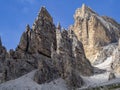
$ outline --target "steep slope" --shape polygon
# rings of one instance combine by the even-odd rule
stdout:
[[[0,39],[0,84],[1,82],[3,73],[3,69],[4,65],[3,64],[5,60],[6,59],[8,54],[6,48],[2,45],[1,36]]]
[[[96,59],[96,53],[98,53],[101,49],[101,47],[109,44],[115,42],[117,42],[120,36],[120,25],[112,19],[108,17],[102,17],[98,15],[98,14],[93,11],[88,7],[83,4],[82,7],[77,9],[74,16],[75,22],[72,28],[78,39],[79,40],[82,42],[85,50],[85,53],[88,59],[93,63]]]
[[[93,68],[88,60],[85,55],[82,43],[77,39],[74,33],[70,30],[61,30],[61,28],[60,24],[56,27],[53,22],[53,20],[51,16],[48,12],[45,7],[42,7],[31,29],[29,25],[26,26],[26,30],[24,31],[22,35],[19,43],[16,49],[17,50],[10,50],[7,57],[4,61],[3,65],[3,69],[2,82],[6,82],[7,81],[16,79],[23,75],[27,74],[33,70],[38,69],[35,74],[33,79],[36,83],[41,84],[48,83],[56,79],[61,78],[65,80],[68,87],[75,88],[81,87],[84,83],[80,75],[89,76],[93,74]],[[13,86],[10,87],[13,88]]]

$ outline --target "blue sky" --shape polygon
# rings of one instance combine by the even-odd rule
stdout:
[[[8,50],[11,48],[15,49],[20,40],[20,37],[24,30],[25,30],[26,24],[30,24],[31,27],[34,21],[37,16],[38,12],[39,11],[41,6],[45,6],[50,13],[54,20],[54,23],[60,22],[62,26],[63,27],[67,28],[70,25],[74,23],[74,21],[73,17],[74,13],[77,8],[81,7],[82,3],[84,3],[88,6],[90,7],[96,12],[101,15],[105,15],[109,16],[113,18],[117,21],[120,22],[120,0],[0,0],[0,35],[2,39],[3,44]]]

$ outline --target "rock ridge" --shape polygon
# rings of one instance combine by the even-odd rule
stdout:
[[[22,35],[19,43],[15,50],[11,49],[8,53],[5,49],[5,51],[7,54],[7,56],[5,56],[5,59],[0,59],[0,61],[4,60],[2,64],[2,68],[1,72],[3,76],[1,81],[3,82],[15,79],[25,74],[26,74],[35,69],[38,69],[34,77],[34,82],[35,80],[38,84],[42,84],[53,80],[60,77],[66,80],[68,86],[73,87],[81,87],[84,83],[83,78],[82,80],[81,75],[89,76],[93,74],[93,68],[88,60],[85,55],[82,43],[78,40],[76,36],[72,30],[62,30],[61,27],[60,22],[57,27],[54,25],[53,20],[51,16],[45,7],[42,7],[38,15],[38,16],[33,24],[32,28],[28,25],[27,25],[25,30]],[[2,55],[3,51],[2,53],[0,55]]]
[[[108,17],[102,16],[100,16],[91,9],[83,4],[83,6],[82,7],[77,9],[74,15],[75,22],[73,26],[72,27],[73,32],[74,32],[80,42],[81,41],[83,44],[86,56],[93,64],[96,59],[96,53],[98,53],[101,49],[104,46],[108,45],[108,44],[117,42],[120,36],[120,25],[114,20]]]

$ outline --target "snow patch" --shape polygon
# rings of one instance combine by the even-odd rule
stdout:
[[[112,57],[113,56],[109,57],[102,63],[95,66],[96,67],[100,69],[103,69],[108,71],[111,70],[111,64],[113,60],[112,61]]]
[[[103,24],[106,28],[107,26],[107,28],[110,32],[113,31],[113,30],[110,31],[110,27],[111,27],[115,30],[120,30],[118,28],[113,25],[109,22],[105,21],[102,17],[98,16],[96,16]]]
[[[85,84],[82,88],[79,89],[81,90],[89,87],[93,87],[107,85],[116,83],[120,83],[120,75],[116,74],[115,73],[116,77],[116,78],[112,80],[109,81],[109,79],[108,81],[109,75],[111,71],[111,64],[113,60],[112,61],[112,56],[108,57],[103,63],[93,66],[98,68],[100,68],[98,69],[107,70],[103,73],[99,74],[94,74],[93,76],[87,77],[82,76],[83,80],[84,80]]]

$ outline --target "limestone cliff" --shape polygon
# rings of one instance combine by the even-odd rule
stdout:
[[[26,27],[26,31],[24,32],[22,36],[19,44],[17,50],[19,50],[19,49],[26,52],[33,54],[34,53],[39,53],[45,55],[49,57],[51,56],[51,45],[53,44],[55,50],[56,48],[56,36],[55,25],[53,24],[53,20],[49,13],[48,12],[44,7],[42,7],[39,14],[34,23],[32,27],[32,28],[31,30],[29,26]]]
[[[16,49],[17,50],[12,50],[12,49],[9,51],[7,59],[4,60],[4,63],[2,63],[4,68],[2,71],[3,72],[3,76],[2,81],[4,82],[10,80],[15,79],[35,69],[38,69],[34,77],[34,81],[35,81],[40,84],[41,84],[52,81],[53,80],[60,77],[64,79],[70,87],[81,87],[84,83],[84,82],[81,77],[81,75],[89,76],[93,74],[93,68],[88,60],[85,55],[82,43],[76,38],[76,36],[72,30],[61,30],[61,28],[60,24],[56,27],[53,22],[53,20],[51,16],[48,12],[45,7],[42,7],[31,29],[29,25],[26,26],[26,30],[24,31],[22,35],[19,43]]]
[[[3,64],[7,56],[7,53],[6,48],[2,45],[1,36],[0,38],[0,82],[1,82],[3,71],[4,64],[3,66]]]
[[[120,26],[117,22],[110,18],[105,16],[100,16],[91,9],[83,4],[82,7],[77,9],[74,16],[75,22],[73,26],[72,27],[73,31],[76,35],[79,41],[80,40],[82,42],[85,50],[85,53],[88,59],[93,63],[96,59],[96,53],[98,53],[101,49],[101,47],[109,44],[115,42],[117,42],[120,36]]]

